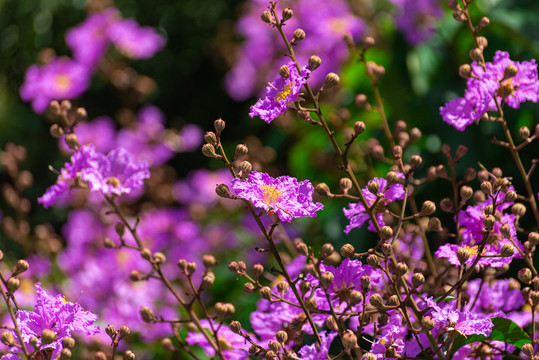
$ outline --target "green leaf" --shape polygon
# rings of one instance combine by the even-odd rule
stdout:
[[[509,319],[498,317],[492,318],[493,326],[491,334],[487,337],[483,335],[475,335],[467,336],[461,335],[456,338],[450,352],[450,357],[452,357],[457,350],[468,344],[479,341],[492,340],[501,341],[515,346],[520,349],[524,344],[531,343],[529,336],[526,333],[521,327]]]

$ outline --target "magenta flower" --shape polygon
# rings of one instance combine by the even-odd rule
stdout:
[[[65,38],[67,44],[71,49],[75,60],[92,68],[96,66],[99,61],[106,53],[109,43],[107,31],[110,25],[119,19],[119,13],[117,9],[113,8],[109,8],[103,12],[90,15],[84,22],[73,28],[68,31]]]
[[[314,189],[311,183],[307,180],[300,182],[295,178],[287,176],[283,176],[276,178],[272,178],[266,173],[254,171],[249,174],[249,178],[243,181],[237,178],[232,180],[232,187],[237,197],[250,201],[256,207],[277,215],[281,221],[290,222],[293,218],[310,217],[316,217],[316,212],[323,208],[322,203],[314,203],[312,198]]]
[[[214,323],[214,327],[219,329],[217,333],[218,340],[223,350],[223,356],[228,360],[242,360],[248,358],[248,351],[250,344],[246,342],[243,337],[235,333],[227,326]],[[190,346],[197,345],[201,346],[208,356],[215,356],[215,351],[206,338],[202,333],[188,333],[186,341]],[[212,333],[210,324],[208,320],[204,318],[201,322],[203,328],[207,329],[208,333]]]
[[[37,298],[34,305],[35,309],[32,311],[18,310],[16,315],[24,343],[29,351],[35,350],[31,342],[32,337],[38,337],[37,348],[41,351],[47,349],[52,349],[52,354],[50,358],[54,359],[62,351],[62,339],[67,336],[71,336],[72,332],[81,332],[87,335],[93,335],[99,333],[99,328],[93,325],[99,316],[83,309],[78,303],[72,303],[67,301],[60,295],[55,297],[51,296],[41,288],[40,283],[36,283]],[[53,342],[46,344],[41,344],[41,333],[46,329],[54,331],[57,336]],[[6,358],[17,359],[16,353],[20,353],[21,349],[17,346],[14,346],[9,349],[13,353],[5,356]],[[17,335],[13,332],[15,339],[18,339]]]
[[[297,99],[301,89],[306,82],[306,80],[310,73],[307,67],[303,68],[300,75],[297,70],[295,63],[292,61],[287,64],[290,74],[288,78],[280,77],[272,83],[270,83],[266,89],[266,98],[258,100],[256,104],[251,107],[249,115],[252,118],[258,116],[265,121],[269,123],[278,116],[286,111],[288,107],[287,104]]]
[[[90,83],[90,71],[86,66],[68,58],[56,58],[50,63],[43,66],[33,65],[27,69],[24,83],[20,89],[20,96],[25,101],[32,101],[32,106],[35,112],[42,113],[46,110],[51,100],[56,100],[71,99],[79,97],[88,87]]]
[[[461,311],[455,309],[456,302],[450,304],[446,303],[441,308],[431,297],[427,299],[427,305],[433,310],[429,313],[440,331],[446,331],[455,332],[458,334],[468,335],[481,334],[485,336],[489,336],[492,330],[493,324],[490,318],[484,318],[480,315],[470,311],[465,310]]]
[[[140,27],[138,23],[133,19],[126,19],[115,22],[108,28],[108,37],[122,54],[133,59],[147,59],[152,57],[157,52],[163,48],[166,42],[165,38],[150,27]]]
[[[377,197],[380,197],[379,204],[383,206],[388,204],[394,201],[403,199],[404,195],[404,189],[402,184],[397,183],[388,186],[388,184],[386,180],[382,178],[374,178],[373,180],[378,184],[379,188],[378,194],[372,194],[366,186],[362,191],[368,206],[372,206],[377,199]],[[369,220],[368,230],[375,231],[375,227],[370,220],[365,208],[361,203],[349,203],[349,209],[345,208],[343,210],[345,216],[350,220],[350,224],[346,226],[344,231],[347,235],[353,228],[361,228],[366,221]],[[380,226],[384,226],[383,217],[383,211],[375,211],[375,215],[378,223]],[[402,180],[405,176],[401,173],[397,173]]]
[[[398,9],[398,14],[396,17],[396,23],[399,30],[403,32],[407,41],[412,45],[416,45],[429,39],[436,30],[439,19],[443,14],[439,1],[433,0],[390,0]]]
[[[301,355],[301,359],[306,360],[326,360],[328,357],[329,349],[334,339],[338,334],[337,332],[331,332],[327,335],[326,331],[320,331],[319,335],[322,342],[319,349],[317,349],[316,344],[306,345],[299,350],[299,354]]]

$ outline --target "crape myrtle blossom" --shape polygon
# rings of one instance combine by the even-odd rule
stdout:
[[[273,178],[266,173],[252,171],[249,175],[249,179],[241,180],[237,178],[232,180],[232,187],[237,197],[252,202],[255,207],[265,210],[270,214],[276,214],[281,221],[290,222],[293,218],[310,217],[316,217],[316,212],[323,208],[322,203],[314,203],[312,198],[314,189],[311,183],[307,180],[299,182],[296,178],[285,176],[281,176],[277,178]]]
[[[52,296],[42,289],[40,283],[36,283],[37,298],[34,305],[34,311],[18,310],[16,316],[19,327],[24,343],[29,351],[51,349],[52,351],[50,358],[54,359],[59,355],[62,349],[62,338],[71,336],[73,332],[81,332],[87,335],[93,335],[99,333],[99,328],[92,324],[98,320],[97,315],[85,310],[77,303],[72,303],[67,301],[60,295],[56,296]],[[42,344],[40,338],[44,330],[53,330],[56,334],[55,340],[47,344]],[[21,353],[21,349],[17,345],[10,348],[11,354],[5,355],[1,359],[21,359],[17,354]],[[37,349],[31,344],[33,336],[39,339],[36,345]],[[11,330],[15,339],[19,339],[15,332]]]
[[[436,30],[438,20],[443,14],[443,10],[440,5],[440,1],[436,0],[389,0],[398,8],[398,13],[395,20],[399,30],[403,32],[407,41],[413,45],[417,45],[427,40],[433,35]]]
[[[307,64],[310,56],[316,53],[323,61],[317,71],[312,74],[311,85],[316,87],[323,84],[326,74],[333,72],[338,73],[341,67],[349,58],[349,51],[343,38],[345,34],[350,34],[355,42],[363,35],[365,26],[362,20],[355,15],[346,0],[333,0],[329,2],[325,0],[285,0],[278,3],[278,12],[287,7],[293,8],[294,15],[291,19],[287,20],[283,30],[288,39],[292,38],[295,29],[300,28],[304,30],[307,36],[294,50],[297,59],[299,64]],[[236,100],[240,101],[252,96],[258,96],[267,83],[267,79],[277,75],[277,71],[282,63],[283,55],[287,50],[279,33],[266,23],[260,20],[260,14],[267,9],[268,1],[264,0],[251,0],[244,3],[243,14],[236,24],[236,31],[244,40],[237,55],[237,60],[225,78],[225,87],[229,95]]]
[[[31,101],[33,110],[38,113],[44,113],[51,101],[56,100],[71,99],[79,97],[90,86],[90,70],[84,65],[68,58],[54,58],[48,65],[33,65],[29,67],[26,73],[24,82],[20,89],[20,96],[25,101]]]
[[[388,323],[381,329],[380,334],[377,338],[376,342],[372,345],[371,352],[377,356],[377,359],[383,359],[390,348],[396,355],[403,355],[405,351],[405,345],[404,340],[408,332],[408,328],[403,325],[403,316],[398,312],[391,310]]]
[[[222,350],[223,348],[222,354],[225,359],[230,360],[243,360],[249,357],[248,352],[250,345],[242,336],[233,332],[228,326],[216,323],[212,325],[220,330],[217,331],[217,340],[219,343]],[[213,357],[215,354],[215,350],[211,345],[203,334],[199,332],[189,332],[186,338],[186,342],[191,346],[197,345],[202,347],[206,354]],[[203,328],[210,334],[212,328],[207,318],[200,321]]]
[[[510,60],[507,52],[497,50],[492,63],[486,63],[484,68],[475,62],[471,64],[472,75],[467,81],[467,89],[463,98],[453,99],[440,109],[443,120],[461,131],[474,122],[479,120],[482,114],[488,111],[497,111],[496,102],[501,105],[506,104],[513,108],[519,108],[520,103],[527,101],[537,102],[539,98],[539,82],[537,72],[537,65],[534,58],[529,62],[517,62]]]
[[[114,22],[108,29],[108,36],[110,40],[115,46],[119,52],[128,57],[135,59],[147,59],[152,57],[155,53],[163,48],[166,42],[165,38],[150,27],[142,27],[133,19],[126,19]]]
[[[398,183],[388,185],[387,179],[379,178],[375,178],[372,180],[378,184],[378,194],[372,194],[366,186],[362,191],[368,206],[370,207],[374,204],[378,197],[380,197],[378,204],[384,206],[396,200],[402,200],[404,197],[404,189],[402,184]],[[350,220],[350,224],[346,226],[344,231],[347,235],[353,228],[361,228],[365,221],[369,220],[368,230],[375,231],[375,227],[369,219],[369,216],[364,206],[360,203],[351,203],[348,208],[343,208],[344,215]],[[380,226],[384,226],[383,217],[383,210],[377,212],[375,208],[375,214],[377,221]],[[400,179],[404,179],[404,174],[400,173],[396,173]]]
[[[334,339],[338,334],[337,332],[332,332],[321,331],[319,334],[321,340],[321,344],[319,350],[315,343],[308,345],[303,346],[298,352],[303,360],[326,360],[328,357],[329,349]]]
[[[149,167],[149,163],[145,161],[139,162],[135,162],[132,157],[125,149],[121,148],[114,149],[106,155],[100,153],[96,151],[94,145],[85,145],[71,156],[71,162],[65,164],[64,168],[61,170],[56,184],[48,188],[44,195],[37,200],[45,207],[51,207],[60,196],[69,191],[72,185],[79,181],[86,182],[90,190],[99,192],[108,196],[126,194],[143,187],[145,179],[150,177]]]
[[[263,99],[259,99],[255,105],[251,106],[249,116],[252,118],[258,116],[265,121],[269,123],[278,116],[286,111],[288,107],[288,103],[297,100],[300,91],[310,74],[310,70],[306,66],[301,69],[301,73],[298,73],[295,63],[292,61],[287,64],[289,71],[289,76],[285,78],[281,76],[267,86],[266,91],[266,97]]]

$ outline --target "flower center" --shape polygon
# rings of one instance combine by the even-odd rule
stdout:
[[[65,75],[61,74],[56,77],[56,84],[59,88],[64,89],[68,88],[71,84],[71,78]]]
[[[277,190],[277,185],[270,185],[262,184],[258,186],[261,190],[263,195],[263,200],[267,205],[275,204],[281,199],[285,192]]]
[[[330,27],[334,32],[338,34],[342,34],[346,32],[347,28],[347,22],[342,18],[337,18],[333,20],[332,19]]]
[[[286,100],[291,94],[293,83],[294,82],[289,82],[291,83],[286,84],[281,92],[279,92],[275,98],[275,100],[276,102],[280,100]]]
[[[461,248],[467,249],[469,252],[471,257],[472,256],[477,256],[478,254],[478,246],[474,246],[470,247],[466,245],[462,245]]]
[[[112,185],[115,189],[116,188],[120,185],[120,180],[116,177],[110,177],[108,178],[107,178],[106,182],[108,185]]]

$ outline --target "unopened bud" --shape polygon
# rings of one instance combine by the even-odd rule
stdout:
[[[77,137],[75,133],[70,133],[65,136],[65,141],[69,148],[73,150],[77,150],[80,146],[80,144]]]
[[[130,350],[126,350],[124,353],[123,358],[123,360],[135,360],[136,357],[134,352]]]
[[[388,185],[398,184],[399,183],[403,183],[403,181],[399,175],[395,172],[391,171],[387,173],[386,178]]]
[[[411,165],[411,169],[414,170],[418,168],[422,165],[423,160],[421,156],[417,155],[413,155],[411,158],[410,165]]]
[[[504,244],[500,252],[500,256],[503,257],[510,257],[514,255],[515,251],[515,249],[513,245],[509,244]]]
[[[481,29],[489,25],[490,23],[490,21],[488,17],[482,17],[478,25],[477,30]]]
[[[517,203],[512,206],[511,210],[514,215],[518,217],[523,217],[526,212],[526,208],[523,204]]]
[[[392,149],[392,153],[395,158],[398,159],[402,158],[402,153],[403,151],[401,146],[399,145],[395,145]]]
[[[347,330],[343,333],[342,338],[342,343],[345,349],[345,351],[349,352],[350,350],[354,349],[358,346],[357,343],[357,338],[353,331],[349,330]]]
[[[326,290],[330,287],[334,279],[334,275],[330,271],[326,271],[321,275],[320,282],[321,286]]]
[[[534,350],[533,345],[529,344],[524,344],[521,349],[524,354],[531,360],[534,360],[535,351]]]
[[[288,291],[289,289],[289,284],[285,281],[281,281],[277,283],[277,289],[281,295],[282,295]]]
[[[12,333],[8,331],[4,331],[1,336],[1,342],[6,345],[8,346],[12,346],[15,345],[16,342],[14,337]]]
[[[42,331],[41,335],[42,343],[45,344],[49,344],[53,342],[56,339],[57,333],[50,329],[46,329]]]
[[[368,352],[370,353],[365,353],[361,358],[361,360],[377,360],[377,356],[373,353],[372,353]]]
[[[370,36],[366,36],[363,40],[363,47],[365,50],[370,48],[374,46],[376,43],[375,39],[374,38]]]
[[[480,49],[484,50],[488,45],[488,41],[485,37],[481,36],[480,36],[478,37],[477,38],[477,43]]]
[[[216,265],[216,260],[214,256],[210,254],[204,254],[202,257],[202,261],[205,268],[210,268]]]
[[[528,140],[528,139],[530,135],[530,131],[528,127],[524,126],[519,129],[519,133],[520,137],[524,140]]]
[[[483,224],[487,230],[491,230],[493,227],[496,221],[495,217],[492,215],[485,215],[483,219]]]
[[[413,288],[417,288],[421,287],[424,283],[425,282],[425,278],[423,274],[421,273],[414,273],[412,276],[412,284]]]
[[[245,283],[243,287],[243,291],[248,294],[254,293],[256,289],[256,287],[251,283]]]
[[[353,245],[349,244],[344,244],[341,248],[340,252],[341,254],[344,258],[350,258],[354,257],[355,251],[355,249]]]
[[[388,301],[388,305],[391,306],[397,306],[401,303],[400,302],[397,295],[393,295],[389,297]]]
[[[396,267],[395,269],[396,271],[396,275],[399,277],[405,275],[408,270],[408,266],[403,262],[399,262]]]
[[[321,251],[321,256],[322,258],[326,258],[330,256],[334,251],[334,248],[332,244],[328,243],[327,243],[323,245]]]
[[[528,284],[531,282],[532,278],[532,274],[531,270],[527,268],[522,268],[524,269],[519,270],[518,275],[519,280],[524,283],[527,284]]]
[[[212,145],[207,143],[202,146],[202,154],[207,157],[212,158],[217,158],[218,156],[215,151],[215,147]]]
[[[271,295],[272,293],[270,288],[266,286],[261,288],[260,287],[259,294],[262,299],[264,299],[270,301],[271,299]]]
[[[380,231],[380,233],[379,235],[381,240],[384,241],[388,240],[393,237],[393,231],[391,227],[387,226],[383,226]]]
[[[340,78],[337,74],[330,72],[332,73],[327,74],[325,79],[325,83],[324,87],[327,88],[329,88],[337,86],[340,84]]]
[[[421,320],[421,326],[422,330],[426,332],[432,330],[435,326],[435,320],[428,316],[424,316]]]
[[[22,260],[18,260],[14,273],[11,275],[14,276],[18,275],[28,270],[29,266],[28,262],[26,260],[20,259]]]
[[[318,183],[320,184],[316,185],[315,189],[317,192],[319,194],[323,196],[330,196],[331,194],[331,192],[328,185],[325,183]]]
[[[350,292],[349,299],[349,304],[353,306],[359,303],[363,300],[363,297],[362,293],[356,290],[354,290]]]
[[[528,240],[533,247],[539,243],[539,233],[535,232],[530,232],[528,236]]]
[[[436,210],[436,205],[431,201],[425,201],[422,205],[421,212],[419,213],[423,216],[429,216],[433,214]]]
[[[488,181],[483,181],[481,184],[481,191],[486,195],[488,196],[492,194],[492,184]]]
[[[161,341],[161,345],[163,349],[170,352],[174,352],[177,351],[177,350],[172,341],[170,338],[163,338]]]
[[[145,306],[142,306],[140,309],[140,314],[143,321],[147,323],[151,323],[153,322],[155,318],[154,313],[151,309]]]
[[[293,42],[298,42],[304,39],[306,35],[304,30],[300,28],[299,28],[295,30],[293,34]]]
[[[373,306],[377,308],[383,308],[385,307],[383,299],[380,294],[374,293],[376,294],[372,294],[369,300],[369,303]]]
[[[442,231],[443,230],[440,219],[435,217],[431,218],[429,218],[428,226],[429,231],[438,232]]]
[[[362,292],[365,293],[369,292],[371,288],[371,279],[368,275],[364,275],[362,276],[361,276],[360,280]]]
[[[317,309],[318,307],[318,306],[315,299],[311,297],[310,297],[305,300],[305,304],[307,308],[309,311],[313,311]]]
[[[286,332],[281,330],[276,333],[276,339],[281,343],[286,343],[288,339],[288,336]]]
[[[366,63],[367,74],[370,76],[374,78],[374,82],[377,83],[380,79],[381,77],[385,75],[385,68],[382,66],[375,63],[371,61],[370,61]]]
[[[381,247],[382,252],[384,255],[389,256],[391,255],[393,251],[391,243],[383,243]]]
[[[478,63],[481,62],[482,58],[482,50],[478,48],[473,48],[475,49],[470,50],[469,55],[472,60],[478,62]]]
[[[352,187],[352,182],[349,178],[345,177],[346,178],[341,178],[339,184],[341,190],[346,194]]]
[[[60,353],[59,359],[62,360],[70,359],[72,355],[72,354],[71,350],[67,348],[63,348]]]
[[[364,123],[365,122],[360,121],[356,121],[354,124],[354,132],[356,136],[359,135],[364,132],[366,127]]]
[[[380,263],[377,255],[372,254],[367,257],[367,264],[374,268],[376,268],[378,267]]]
[[[421,138],[422,136],[422,132],[416,127],[415,127],[411,129],[409,133],[410,137],[410,141],[412,142],[417,140]]]
[[[288,20],[293,17],[293,10],[290,8],[285,8],[282,12],[282,20],[284,21]]]
[[[204,138],[205,142],[214,146],[218,146],[216,145],[218,144],[216,134],[213,132],[206,132],[204,136]]]
[[[457,259],[458,259],[460,263],[464,265],[471,255],[470,252],[467,247],[460,247],[457,252]]]
[[[473,74],[471,66],[468,64],[464,64],[459,67],[459,74],[462,78],[467,79],[473,76]]]
[[[107,360],[107,356],[103,352],[99,351],[93,354],[93,360]]]
[[[212,272],[207,272],[203,277],[201,286],[203,289],[207,289],[212,286],[215,281],[215,274]]]
[[[110,324],[108,325],[107,325],[105,329],[105,333],[111,338],[115,336],[116,332],[116,330],[114,326]]]
[[[290,74],[290,71],[287,65],[282,65],[279,70],[279,74],[281,77],[286,79],[289,78]]]
[[[318,68],[321,64],[321,59],[320,57],[316,55],[312,55],[309,59],[308,68],[312,71]]]
[[[177,263],[178,268],[182,271],[185,272],[187,265],[187,260],[183,259],[179,259]]]
[[[335,320],[332,316],[330,316],[326,319],[325,324],[326,326],[329,330],[336,331],[338,330],[338,326]]]
[[[161,252],[156,252],[153,256],[153,262],[156,264],[162,264],[166,262],[166,256]]]
[[[130,334],[130,328],[128,326],[124,325],[119,328],[119,333],[120,339],[122,339],[126,337]]]
[[[68,348],[70,349],[74,347],[75,345],[75,340],[71,337],[67,336],[62,339],[62,345],[64,348]]]
[[[289,325],[290,330],[291,330],[296,332],[301,330],[303,326],[307,319],[306,315],[304,313],[300,313],[296,318],[292,319]]]
[[[469,200],[472,197],[473,193],[473,189],[469,186],[466,185],[461,187],[459,192],[462,200],[465,201]]]
[[[261,14],[261,18],[265,23],[272,24],[273,22],[273,18],[271,12],[266,10]]]
[[[225,121],[224,121],[220,118],[214,121],[214,127],[217,133],[219,136],[224,129],[226,125]]]
[[[267,360],[276,360],[274,359],[278,357],[277,356],[275,352],[271,350],[268,350],[265,354],[264,358]]]
[[[242,326],[241,328],[241,323],[238,321],[232,321],[230,324],[230,328],[234,333],[238,334],[241,332]]]
[[[65,134],[64,130],[57,124],[53,124],[50,128],[50,135],[54,138],[59,138]]]
[[[273,340],[268,343],[268,347],[271,351],[276,352],[278,352],[280,348],[280,344],[276,341],[273,341]],[[277,358],[278,360],[278,357],[275,357],[270,359],[274,360]]]
[[[10,293],[14,293],[16,291],[20,288],[20,281],[18,278],[12,277],[8,279],[7,284],[7,288]]]
[[[296,244],[296,248],[297,252],[301,255],[307,256],[309,252],[307,245],[303,242],[300,242]]]
[[[357,94],[355,98],[355,103],[357,107],[367,110],[369,110],[372,108],[368,100],[368,99],[367,95],[363,94]]]
[[[442,211],[450,213],[453,209],[453,201],[449,198],[443,198],[440,202],[440,207],[442,210]]]
[[[505,193],[505,195],[504,202],[509,203],[510,203],[514,202],[517,198],[517,194],[515,191],[509,190]]]
[[[303,281],[299,283],[300,292],[303,294],[301,295],[305,295],[312,287],[311,283],[307,281]]]

